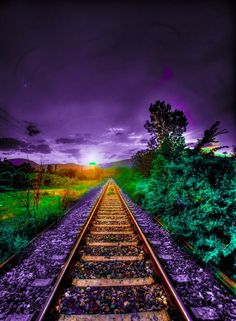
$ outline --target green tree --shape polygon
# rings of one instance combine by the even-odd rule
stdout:
[[[15,189],[27,189],[31,187],[31,182],[30,175],[27,173],[21,170],[16,170],[13,175],[13,182],[12,184]]]
[[[11,190],[12,187],[13,177],[12,173],[9,171],[4,171],[0,172],[0,192],[2,192],[6,191]]]
[[[184,146],[184,141],[183,134],[186,130],[188,123],[187,119],[182,111],[175,109],[173,111],[171,105],[167,104],[163,101],[162,102],[158,100],[155,104],[151,104],[149,108],[150,114],[150,121],[146,121],[144,126],[147,130],[151,136],[149,143],[149,147],[152,149],[156,149],[160,147],[164,144],[168,144],[172,149],[177,145]]]

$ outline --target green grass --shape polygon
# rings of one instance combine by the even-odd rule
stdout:
[[[25,191],[6,192],[0,193],[0,262],[2,262],[14,253],[21,250],[26,247],[30,240],[53,222],[58,220],[62,216],[66,209],[70,207],[87,192],[92,188],[98,185],[98,181],[92,180],[90,181],[85,181],[73,185],[66,189],[62,187],[43,187],[40,191],[40,195],[38,207],[37,209],[34,205],[34,196],[33,191],[29,191],[29,212],[26,208],[26,202],[27,192]]]

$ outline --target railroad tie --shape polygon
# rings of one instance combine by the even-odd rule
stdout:
[[[131,224],[121,224],[123,225],[115,224],[95,224],[92,226],[97,227],[107,227],[111,228],[116,227],[122,228],[123,227],[130,227],[130,228],[132,227]]]
[[[97,218],[109,218],[120,219],[124,218],[122,219],[127,219],[128,217],[128,216],[123,214],[123,215],[106,214],[100,214],[100,212],[97,216]]]
[[[140,261],[144,259],[144,257],[143,255],[131,256],[100,256],[86,255],[82,255],[81,258],[82,261],[89,262],[104,262],[121,261]]]
[[[107,235],[109,232],[109,235],[116,235],[120,234],[124,235],[128,234],[133,235],[135,234],[133,230],[127,231],[108,231],[110,232],[106,231],[97,231],[91,230],[90,233],[92,235]]]
[[[153,277],[151,276],[147,276],[149,277],[137,278],[116,279],[101,278],[95,279],[84,279],[74,278],[71,284],[77,287],[102,287],[131,286],[138,286],[151,285],[155,283]]]
[[[127,217],[123,217],[122,215],[122,217],[106,216],[98,216],[94,222],[99,221],[123,221],[130,222]]]
[[[156,320],[161,321],[170,321],[168,314],[165,309],[161,309],[163,310],[157,311],[143,312],[126,314],[122,314],[92,315],[61,315],[59,319],[59,321],[95,321],[99,320],[100,321],[152,321]]]
[[[138,245],[138,241],[133,241],[127,242],[129,241],[113,242],[107,242],[103,241],[99,242],[92,242],[88,241],[87,240],[86,245],[91,246],[109,246],[107,247],[112,246],[136,246]]]

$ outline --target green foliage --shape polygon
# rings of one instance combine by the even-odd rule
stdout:
[[[116,180],[119,186],[121,186],[124,191],[128,194],[138,203],[142,202],[141,201],[140,196],[141,198],[141,195],[137,189],[137,185],[140,181],[142,177],[139,172],[138,172],[132,168],[120,167],[122,168],[117,168]]]
[[[0,172],[0,192],[9,190],[11,187],[13,180],[12,174],[11,171],[4,171]]]
[[[231,262],[231,266],[230,273],[235,273],[232,262],[235,260],[236,238],[236,233],[233,227],[233,223],[236,222],[235,193],[235,167],[236,163],[233,158],[229,158],[202,156],[197,156],[188,157],[184,155],[174,160],[166,159],[159,150],[152,165],[151,173],[149,177],[145,178],[140,174],[131,170],[124,171],[118,181],[125,190],[135,201],[139,200],[139,202],[144,209],[151,214],[159,217],[166,225],[170,230],[173,236],[179,239],[183,238],[192,243],[194,247],[194,253],[201,257],[203,261],[217,264],[225,269],[226,262]]]
[[[45,186],[55,187],[59,187],[67,185],[72,185],[72,184],[77,181],[69,178],[70,177],[59,175],[47,173],[46,172],[43,176],[42,180],[42,184]]]
[[[18,252],[19,251],[23,249],[27,246],[29,241],[28,240],[28,239],[23,237],[19,235],[18,234],[14,240],[13,247],[14,251]]]
[[[89,190],[97,185],[98,181],[87,181],[77,184],[73,181],[68,182],[69,178],[65,177],[60,177],[60,184],[65,184],[65,186],[60,188],[40,189],[39,192],[40,196],[38,206],[35,206],[35,190],[22,190],[0,193],[0,262],[3,261],[12,254],[25,248],[31,239],[44,229],[50,224],[60,219],[66,209],[70,206]]]
[[[31,183],[30,176],[29,174],[25,172],[20,170],[16,170],[13,175],[13,180],[12,187],[15,189],[26,189],[24,188],[30,187]]]
[[[151,137],[149,144],[151,150],[140,151],[133,157],[134,169],[123,169],[118,176],[118,182],[123,189],[150,214],[158,216],[171,232],[176,239],[184,239],[192,243],[195,252],[203,261],[217,264],[232,275],[236,275],[236,205],[235,201],[236,191],[235,169],[236,167],[235,146],[230,157],[218,157],[214,156],[215,151],[219,149],[218,145],[209,150],[204,149],[207,144],[218,143],[216,137],[228,131],[219,129],[220,122],[215,122],[211,127],[204,131],[203,137],[197,141],[196,147],[192,150],[185,148],[184,135],[188,122],[183,112],[176,110],[172,111],[170,105],[158,101],[150,106],[150,120],[144,124]]]
[[[5,160],[0,163],[0,262],[7,258],[12,254],[23,249],[31,239],[53,222],[59,219],[67,208],[68,208],[84,194],[89,190],[99,184],[103,174],[99,168],[95,168],[91,171],[79,176],[80,181],[78,181],[78,176],[76,172],[73,168],[66,168],[59,171],[52,165],[48,165],[46,171],[42,169],[34,171],[28,162],[16,167],[9,160]],[[85,181],[81,181],[82,177]]]

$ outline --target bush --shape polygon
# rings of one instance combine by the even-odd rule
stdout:
[[[222,267],[226,267],[226,262],[235,262],[236,239],[233,230],[233,224],[236,220],[235,193],[235,159],[229,158],[216,157],[207,155],[197,156],[192,155],[192,157],[182,156],[173,160],[167,159],[158,152],[153,163],[150,176],[145,178],[131,170],[121,171],[118,181],[121,186],[135,201],[139,200],[139,202],[144,209],[151,214],[158,216],[167,226],[171,231],[172,235],[178,239],[183,237],[194,245],[194,253],[200,257],[206,263],[210,262],[218,265]],[[231,274],[236,272],[232,269],[235,265],[231,264]]]
[[[14,251],[18,252],[19,251],[20,251],[26,247],[28,245],[29,241],[28,239],[19,235],[18,234],[14,240],[13,247]]]

